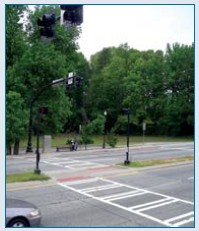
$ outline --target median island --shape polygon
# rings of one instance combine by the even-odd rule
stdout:
[[[21,173],[9,175],[6,175],[6,183],[24,182],[33,181],[46,181],[50,179],[51,178],[43,174],[37,174],[33,172],[24,172],[26,173]]]
[[[124,165],[124,163],[120,163],[117,165],[121,165],[124,166],[137,168],[144,167],[152,166],[157,165],[169,164],[174,163],[188,161],[194,161],[194,156],[186,156],[182,157],[175,158],[163,159],[158,159],[143,161],[133,161],[129,163],[131,164],[127,165]]]

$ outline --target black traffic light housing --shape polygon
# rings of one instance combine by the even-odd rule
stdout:
[[[42,114],[48,114],[48,107],[39,107],[39,113]]]
[[[59,7],[63,10],[65,10],[64,15],[64,20],[66,21],[70,21],[73,25],[73,23],[77,24],[81,24],[83,21],[83,5],[62,5]]]
[[[123,108],[122,111],[123,116],[124,115],[128,115],[130,111],[129,108]]]
[[[37,22],[38,26],[43,27],[40,30],[40,36],[45,36],[43,37],[51,38],[55,37],[55,24],[56,20],[55,16],[55,12],[54,10],[49,13],[42,16],[42,18],[39,18]]]
[[[75,79],[74,83],[75,81],[75,87],[80,87],[81,85],[81,81],[82,83],[83,78],[79,76],[76,76]]]

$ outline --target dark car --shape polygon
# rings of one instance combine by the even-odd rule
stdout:
[[[40,227],[41,217],[39,209],[34,205],[28,202],[20,200],[14,199],[6,199],[6,226],[9,227]]]

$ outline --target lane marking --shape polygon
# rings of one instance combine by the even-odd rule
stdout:
[[[52,184],[39,185],[31,186],[22,187],[20,188],[6,189],[6,192],[13,191],[24,190],[29,189],[40,188],[53,186],[58,185],[56,183],[52,183]]]
[[[194,180],[194,177],[189,177],[188,180]]]
[[[79,176],[77,177],[72,177],[64,178],[57,180],[60,182],[71,181],[75,180],[79,180],[87,178],[88,177],[83,176]]]
[[[164,203],[159,204],[152,206],[151,206],[137,210],[139,212],[141,212],[152,209],[166,205],[173,203],[178,202],[178,199],[173,200],[169,201],[168,201]]]
[[[92,179],[80,180],[76,181],[67,183],[67,185],[73,185],[80,184],[84,184],[97,181],[97,178],[90,178]]]
[[[178,227],[184,224],[194,221],[194,217],[192,217],[192,218],[184,220],[180,222],[173,224],[173,226]]]
[[[123,193],[114,194],[110,196],[102,197],[100,198],[104,200],[109,200],[109,199],[122,196],[131,194],[139,192],[136,190],[135,191],[131,191]]]
[[[115,188],[122,187],[119,185],[107,185],[105,186],[101,186],[89,188],[84,189],[80,190],[87,193],[90,192],[88,193],[92,192],[101,191]]]
[[[119,176],[125,176],[134,174],[141,173],[137,171],[131,171],[133,172],[121,173],[117,174],[107,175],[103,176],[103,178],[113,178]]]
[[[109,201],[113,201],[117,200],[126,199],[126,198],[139,196],[145,194],[147,194],[147,192],[137,192],[139,193],[134,193],[127,195],[119,197],[109,199]]]
[[[152,209],[157,209],[160,207],[174,203],[179,202],[184,203],[186,205],[193,205],[194,203],[189,201],[183,200],[177,198],[154,192],[147,190],[141,189],[109,180],[99,177],[97,177],[92,179],[79,181],[80,182],[68,183],[57,183],[61,186],[84,195],[91,198],[127,211],[141,216],[159,223],[165,226],[173,227],[177,227],[190,222],[193,221],[193,218],[185,219],[174,224],[169,223],[169,221],[174,221],[185,218],[189,215],[192,215],[193,211],[189,212],[187,216],[183,214],[176,217],[170,218],[166,220],[160,219],[151,215],[142,212]],[[139,197],[145,194],[151,194],[154,196],[156,195],[163,198],[162,199],[153,201],[147,203],[129,207],[124,206],[117,203],[117,200],[120,200],[132,197]],[[91,194],[92,192],[96,192],[100,190],[111,190],[111,182],[113,187],[116,185],[124,188],[133,189],[133,191],[120,193],[118,194],[113,194],[109,196],[102,197]],[[109,185],[105,185],[97,186],[90,188],[84,188],[78,189],[73,186],[80,185],[84,186],[84,183],[90,183],[94,182],[98,183],[105,182],[109,182]]]
[[[155,204],[166,201],[170,200],[170,198],[166,198],[162,199],[150,202],[142,204],[136,206],[130,207],[128,208],[135,210],[135,209],[139,209],[139,208],[154,204]]]
[[[93,167],[86,170],[88,171],[92,171],[101,170],[110,169],[113,167],[111,166],[106,166],[104,167]]]
[[[72,158],[62,158],[54,157],[56,158],[51,158],[42,160],[41,162],[43,163],[66,168],[73,170],[93,169],[99,170],[101,169],[96,169],[98,168],[107,167],[111,167],[108,165],[102,164],[93,162],[80,160]],[[91,164],[94,167],[92,168],[90,167]]]
[[[173,221],[179,220],[179,219],[193,215],[194,215],[194,212],[193,211],[182,215],[180,215],[175,217],[165,220],[164,221],[169,223]]]
[[[134,174],[138,174],[148,172],[158,171],[163,169],[167,170],[166,169],[174,168],[185,167],[192,165],[194,165],[194,161],[193,163],[188,163],[184,164],[184,162],[182,165],[178,165],[164,166],[163,165],[156,167],[158,168],[152,169],[141,169],[125,173],[108,175],[103,176],[103,178],[114,178],[118,176],[126,176]]]
[[[82,194],[93,199],[96,199],[97,200],[105,203],[116,207],[127,211],[130,212],[132,212],[129,208],[123,206],[118,204],[116,204],[110,201],[106,201],[102,199],[101,199],[98,197],[88,194],[84,192],[81,192],[81,194]],[[163,223],[162,220],[159,219],[146,214],[140,214],[139,212],[133,211],[133,213],[138,214],[136,215],[140,215],[146,218],[157,222],[163,225],[168,226],[170,225],[168,225]],[[80,193],[80,191],[68,185],[64,185],[64,184],[59,183],[57,184],[61,186],[62,187],[66,187],[64,188],[70,189],[75,192]]]

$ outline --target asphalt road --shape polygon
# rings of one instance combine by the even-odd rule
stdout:
[[[6,197],[18,198],[32,202],[39,207],[42,213],[42,226],[45,227],[194,227],[194,164],[190,163],[138,170],[114,166],[113,164],[123,161],[125,154],[124,150],[107,150],[103,151],[95,151],[51,154],[43,154],[41,159],[40,166],[41,170],[53,178],[50,182],[29,184],[17,184],[7,187]],[[143,160],[157,158],[168,158],[176,156],[193,155],[194,151],[193,143],[164,144],[160,144],[134,148],[130,150],[132,160]],[[34,169],[35,161],[34,157],[30,155],[17,158],[7,159],[6,164],[6,170],[8,174]]]

